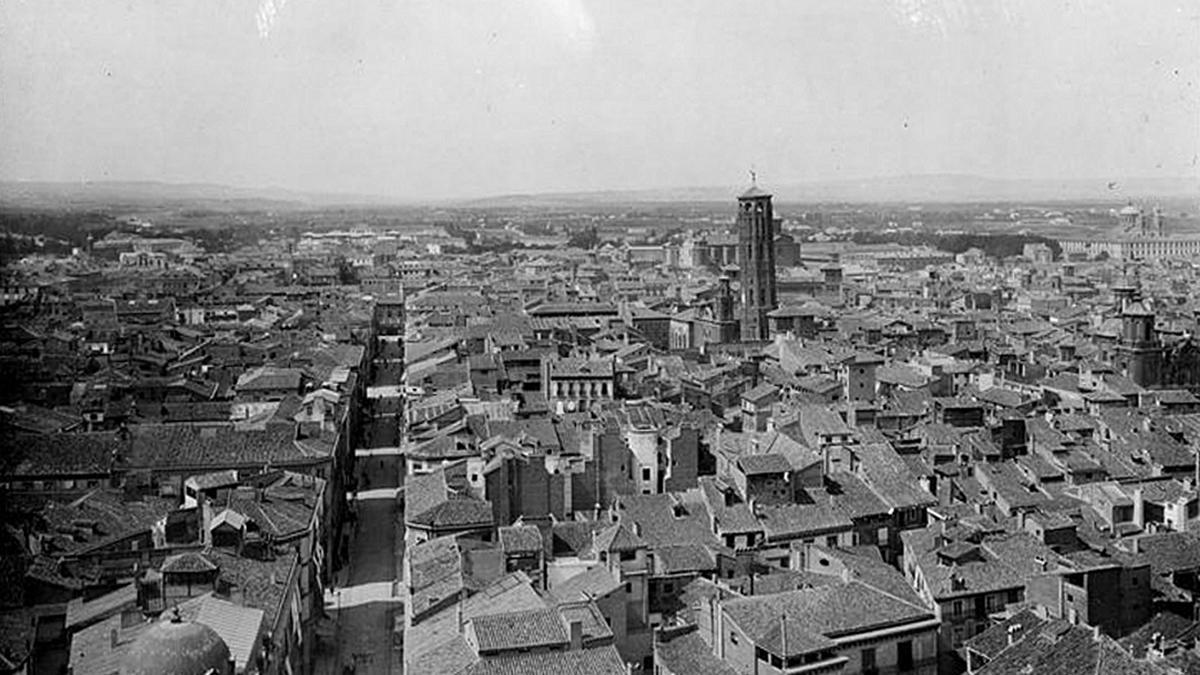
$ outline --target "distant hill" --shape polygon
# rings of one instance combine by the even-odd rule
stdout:
[[[171,183],[148,181],[106,181],[73,183],[0,181],[0,207],[95,209],[124,209],[187,208],[221,211],[283,211],[335,206],[378,205],[397,202],[382,197],[325,193],[307,193],[277,188],[244,188],[213,184],[191,183]]]
[[[947,174],[773,184],[764,184],[778,202],[827,203],[899,202],[904,203],[1111,201],[1175,197],[1200,200],[1200,178],[1122,178],[1081,180],[997,179],[976,176]],[[161,208],[187,208],[220,211],[282,211],[340,207],[418,206],[415,202],[373,195],[311,193],[275,188],[242,188],[211,184],[178,184],[159,182],[90,182],[68,183],[0,181],[0,207],[137,210]],[[744,186],[727,186],[505,195],[475,199],[441,200],[429,206],[480,208],[579,208],[642,203],[682,203],[729,202]]]
[[[1117,200],[1162,197],[1200,197],[1200,178],[1180,179],[1140,178],[1080,180],[996,179],[976,176],[947,174],[856,179],[764,185],[779,202],[839,202],[858,203],[881,202],[1043,202],[1085,200]],[[691,187],[687,188],[510,195],[463,201],[461,205],[474,207],[559,206],[648,202],[724,202],[736,197],[737,187]]]

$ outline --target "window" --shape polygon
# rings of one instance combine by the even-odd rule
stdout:
[[[729,638],[730,643],[735,646],[738,645],[738,640],[736,634],[737,633],[731,632]]]
[[[954,600],[952,607],[952,616],[956,618],[963,616],[964,612],[964,604],[962,600]]]
[[[1003,607],[1004,603],[1004,596],[997,594],[992,594],[985,597],[985,611],[990,614],[1000,611]]]
[[[826,546],[831,547],[836,547],[838,544],[837,536],[826,536]]]
[[[865,674],[870,674],[875,673],[877,669],[876,662],[876,652],[874,648],[865,648],[861,650],[861,672]]]
[[[913,646],[911,640],[905,640],[897,643],[897,663],[898,669],[902,672],[910,671],[914,668],[913,657]]]
[[[643,467],[642,472],[642,478],[645,482],[651,480],[651,467]]]

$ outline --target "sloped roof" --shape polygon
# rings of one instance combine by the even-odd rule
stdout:
[[[614,646],[607,646],[587,649],[541,652],[498,656],[485,658],[462,671],[462,675],[624,675],[626,671],[625,664]]]
[[[475,634],[480,652],[527,649],[564,645],[569,641],[569,636],[559,612],[553,608],[544,608],[475,617],[470,622]]]
[[[782,656],[792,656],[829,648],[835,644],[832,639],[885,627],[917,622],[934,618],[930,611],[917,604],[906,602],[857,581],[824,586],[781,593],[729,600],[722,606],[726,615],[750,635],[756,644]]]
[[[605,551],[633,551],[646,547],[646,542],[624,523],[617,523],[595,533],[593,548],[596,552]]]
[[[498,533],[501,546],[506,553],[519,553],[540,552],[543,547],[543,539],[540,531],[535,525],[512,525],[498,528]]]

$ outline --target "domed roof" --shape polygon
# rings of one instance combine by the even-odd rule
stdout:
[[[1139,209],[1131,203],[1119,210],[1119,214],[1124,215],[1137,215],[1140,213],[1140,209]]]
[[[205,675],[209,673],[228,675],[232,672],[230,649],[216,632],[204,624],[174,620],[158,621],[145,630],[131,646],[122,661],[119,675]]]

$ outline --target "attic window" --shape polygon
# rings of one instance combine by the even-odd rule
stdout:
[[[674,518],[681,518],[687,516],[687,512],[682,504],[675,504],[672,508]]]

